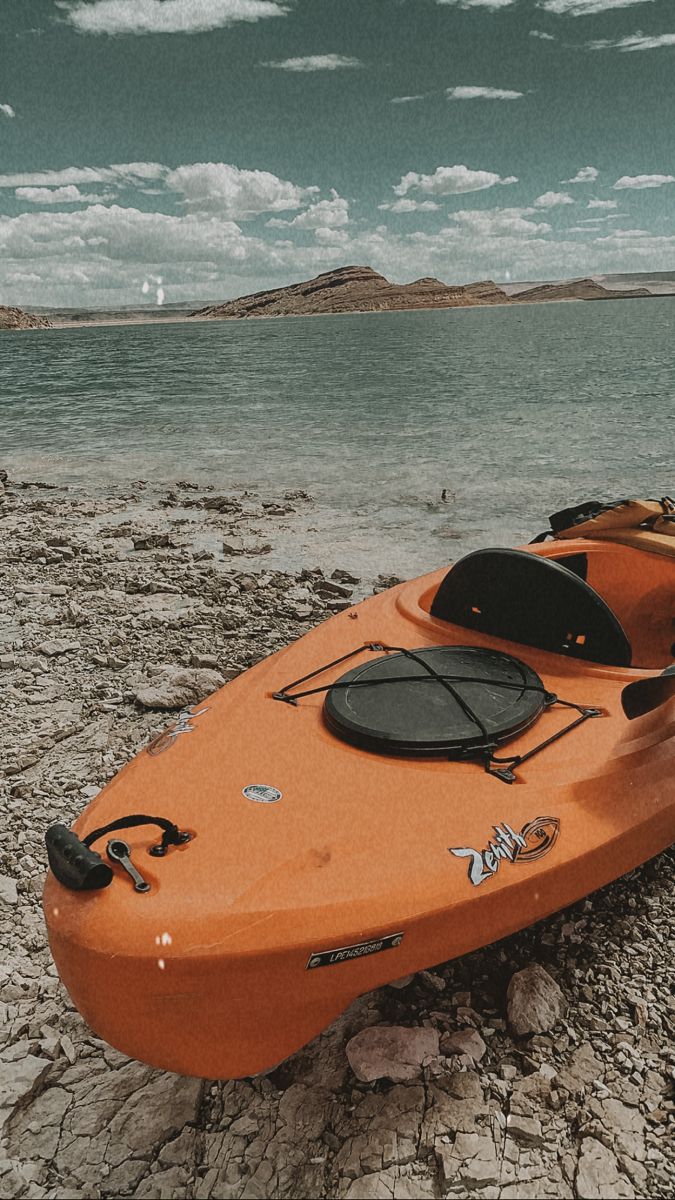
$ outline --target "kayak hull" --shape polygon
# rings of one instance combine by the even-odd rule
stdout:
[[[358,996],[395,979],[472,951],[529,925],[631,870],[671,844],[675,833],[675,700],[629,723],[620,708],[625,684],[654,673],[654,668],[617,668],[576,661],[458,629],[430,617],[430,601],[444,573],[440,571],[353,606],[238,678],[195,709],[189,736],[166,735],[162,749],[146,748],[105,788],[74,825],[79,835],[138,810],[163,814],[194,836],[159,860],[148,856],[157,830],[140,828],[123,835],[151,890],[140,896],[119,867],[109,888],[88,893],[71,892],[49,874],[43,900],[53,958],[73,1002],[96,1033],[123,1052],[159,1068],[210,1078],[237,1078],[268,1070],[316,1036]],[[527,662],[557,695],[581,705],[598,705],[602,714],[565,734],[571,710],[553,708],[508,746],[523,755],[554,734],[563,734],[520,766],[510,787],[472,761],[394,759],[358,749],[335,738],[322,720],[323,693],[286,705],[273,698],[286,684],[357,648],[367,660],[370,644],[393,645],[473,644],[499,648]],[[327,683],[339,678],[344,666],[327,671]]]

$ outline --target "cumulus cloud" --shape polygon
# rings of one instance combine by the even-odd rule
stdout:
[[[632,189],[640,190],[645,189],[657,188],[667,184],[675,183],[675,176],[671,175],[657,174],[644,174],[636,176],[623,176],[615,182],[613,186],[615,190]]]
[[[316,187],[301,187],[266,171],[241,169],[231,164],[219,163],[197,163],[181,166],[168,172],[165,181],[168,188],[181,194],[187,207],[193,211],[216,212],[233,219],[246,219],[262,213],[290,210],[303,207],[320,190]]]
[[[462,164],[450,166],[438,166],[432,176],[409,171],[394,188],[394,193],[400,197],[406,196],[411,190],[416,190],[425,194],[439,196],[459,194],[483,190],[496,185],[506,185],[518,182],[515,176],[502,177],[497,173],[481,170],[473,170]]]
[[[6,103],[2,103],[0,106],[0,113],[1,113],[8,118],[11,119],[15,118],[16,114],[15,110],[10,104]]]
[[[378,206],[379,210],[387,210],[399,214],[409,214],[414,212],[435,211],[439,209],[440,205],[431,200],[418,200],[408,197],[402,197],[391,203],[383,203]]]
[[[608,11],[632,7],[640,3],[653,2],[653,0],[538,0],[538,6],[546,11],[559,15],[567,15],[575,17],[598,14]]]
[[[595,182],[599,175],[598,169],[592,166],[587,166],[579,169],[574,177],[569,179],[560,181],[567,184],[581,184]]]
[[[614,200],[590,199],[587,206],[590,209],[607,209],[609,210],[618,208],[618,201]]]
[[[130,34],[137,35],[156,33],[198,33],[228,26],[238,22],[254,22],[263,19],[285,15],[289,8],[275,0],[57,0],[57,6],[65,13],[65,18],[79,33],[118,35]]]
[[[568,193],[561,192],[547,191],[538,197],[534,202],[536,207],[541,208],[552,208],[558,206],[576,203]]]
[[[616,49],[622,52],[629,52],[650,50],[675,45],[675,33],[671,33],[651,36],[638,33],[634,35],[626,36],[620,39],[602,39],[588,43],[588,47],[593,50]]]
[[[260,66],[299,73],[306,73],[322,71],[332,71],[342,69],[362,68],[365,64],[356,58],[333,53],[329,54],[315,55],[300,57],[293,57],[283,60],[262,62]]]
[[[349,202],[333,191],[331,198],[314,203],[291,220],[283,220],[275,218],[270,219],[267,224],[272,227],[292,227],[307,230],[316,230],[342,227],[349,223]]]
[[[551,232],[551,225],[545,222],[537,222],[526,219],[532,210],[520,208],[497,208],[485,210],[461,210],[450,215],[450,220],[454,222],[464,231],[480,237],[489,238],[506,236],[519,238],[537,236]]]
[[[430,274],[457,283],[511,272],[513,278],[550,278],[612,271],[645,269],[675,253],[675,236],[647,236],[634,230],[600,237],[590,228],[587,238],[555,235],[532,208],[495,209],[479,212],[463,211],[455,214],[439,231],[393,231],[384,226],[354,229],[318,227],[310,244],[298,245],[294,239],[273,240],[249,234],[235,223],[213,213],[185,212],[180,215],[142,212],[133,208],[97,205],[77,211],[31,211],[16,217],[0,217],[0,285],[5,303],[82,304],[112,305],[142,300],[143,281],[161,276],[168,299],[226,298],[306,278],[349,261],[368,263],[393,279],[411,279]]]
[[[529,30],[529,36],[541,40],[550,41],[554,41],[556,40],[555,36],[549,33],[544,31],[534,30]]]
[[[515,100],[523,97],[523,92],[483,86],[457,86],[445,89],[448,99],[459,100],[485,99],[506,101]]]
[[[69,185],[52,189],[44,187],[17,187],[14,192],[17,199],[28,203],[44,205],[81,203],[99,203],[113,198],[113,194],[90,194],[82,193],[76,185]]]
[[[415,102],[425,99],[425,94],[417,94],[415,95],[406,95],[392,98],[391,103],[396,104],[403,104]]]

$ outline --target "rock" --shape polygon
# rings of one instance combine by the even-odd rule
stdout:
[[[515,1114],[509,1114],[507,1118],[507,1133],[516,1141],[525,1146],[540,1146],[543,1140],[541,1122],[537,1119]]]
[[[51,1060],[36,1057],[30,1053],[15,1061],[0,1060],[0,1110],[10,1108],[28,1099],[52,1066]]]
[[[575,1181],[576,1193],[580,1200],[617,1200],[617,1198],[632,1198],[636,1195],[629,1181],[620,1173],[615,1154],[595,1138],[585,1138],[582,1144]]]
[[[82,643],[75,641],[70,641],[67,639],[47,639],[40,644],[37,649],[39,654],[49,657],[54,657],[62,655],[70,651],[80,650]]]
[[[486,1043],[475,1028],[468,1028],[451,1033],[444,1034],[440,1043],[440,1049],[444,1055],[466,1055],[476,1062],[481,1060],[486,1051]]]
[[[439,1034],[432,1028],[391,1026],[372,1026],[362,1030],[346,1044],[346,1052],[351,1068],[358,1079],[367,1082],[382,1078],[388,1078],[395,1082],[401,1082],[419,1077],[425,1062],[439,1054]]]
[[[401,990],[407,987],[414,980],[414,975],[410,974],[389,982],[388,986]]]
[[[0,875],[0,903],[7,905],[17,905],[18,899],[16,881],[11,877]]]
[[[209,669],[214,670],[218,668],[218,656],[213,654],[193,652],[191,656],[191,666],[198,668]]]
[[[481,1189],[498,1183],[500,1176],[500,1166],[497,1159],[494,1141],[491,1136],[477,1133],[458,1133],[452,1148],[444,1145],[437,1146],[436,1152],[445,1185],[462,1184],[464,1189]]]
[[[135,697],[138,703],[143,707],[151,709],[179,709],[194,705],[220,688],[226,680],[216,671],[203,668],[166,668],[161,676],[136,690]]]
[[[513,975],[509,983],[507,994],[507,1011],[510,1028],[516,1036],[546,1032],[552,1029],[566,1012],[567,1006],[565,998],[559,986],[541,965],[534,963]]]
[[[169,533],[150,533],[133,539],[133,544],[134,550],[146,550],[169,547],[171,543]]]

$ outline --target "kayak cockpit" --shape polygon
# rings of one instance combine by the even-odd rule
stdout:
[[[526,550],[490,549],[473,552],[452,566],[440,583],[420,597],[421,607],[432,617],[463,629],[572,658],[619,668],[664,669],[675,657],[675,598],[673,593],[672,564],[666,557],[608,543],[581,540],[533,546]]]

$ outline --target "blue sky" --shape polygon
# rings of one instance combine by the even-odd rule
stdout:
[[[675,268],[675,0],[4,0],[0,68],[0,303],[104,305],[150,300],[219,299],[297,280],[346,263],[368,263],[397,281],[432,274],[452,283],[490,277],[500,281]]]

